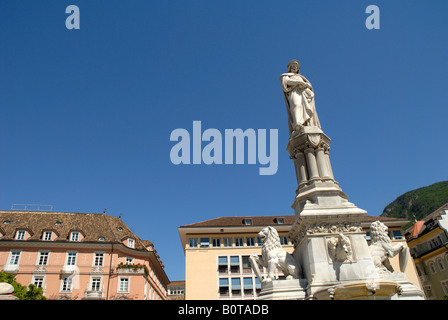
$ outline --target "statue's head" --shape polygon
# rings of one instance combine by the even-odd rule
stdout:
[[[299,64],[298,60],[292,60],[287,64],[288,72],[299,73],[300,69],[300,62]]]

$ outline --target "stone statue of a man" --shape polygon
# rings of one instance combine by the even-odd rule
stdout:
[[[311,83],[302,75],[300,73],[300,63],[296,60],[291,60],[288,64],[288,72],[281,75],[280,79],[287,109],[289,126],[290,137],[294,132],[298,133],[303,126],[314,126],[321,128],[319,120],[316,112],[314,94]]]

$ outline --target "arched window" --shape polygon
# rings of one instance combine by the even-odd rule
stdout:
[[[437,264],[441,272],[442,271],[445,269],[445,268],[444,264],[441,258],[438,258],[437,260]]]
[[[435,265],[434,262],[430,261],[432,262],[429,262],[429,267],[431,271],[431,273],[436,273]]]

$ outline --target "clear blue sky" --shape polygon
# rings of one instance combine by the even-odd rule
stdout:
[[[177,230],[179,226],[222,216],[293,214],[292,204],[296,187],[294,168],[286,149],[288,136],[286,112],[279,79],[290,59],[298,59],[302,65],[301,72],[312,82],[316,95],[316,107],[323,130],[332,139],[330,155],[336,180],[352,202],[372,215],[379,215],[387,204],[406,191],[448,179],[447,123],[448,5],[447,0],[412,1],[355,0],[351,1],[213,1],[43,1],[3,1],[0,6],[0,209],[7,210],[14,204],[51,204],[55,211],[78,212],[104,212],[117,217],[122,212],[125,223],[140,237],[154,242],[171,280],[184,279],[184,257]],[[178,127],[191,131],[193,120],[201,120],[203,129],[279,129],[278,173],[271,176],[258,175],[259,165],[173,165],[170,160],[170,133]],[[380,30],[367,30],[365,8],[371,4],[380,7]],[[79,5],[80,30],[67,30],[65,8],[71,4]]]

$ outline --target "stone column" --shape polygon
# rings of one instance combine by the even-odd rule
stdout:
[[[301,151],[297,151],[294,162],[296,169],[298,185],[300,186],[308,181],[307,170],[306,162],[304,153]]]
[[[320,177],[323,178],[327,178],[327,179],[331,178],[328,168],[327,158],[326,157],[323,146],[319,146],[316,150],[316,155],[319,172]]]
[[[315,155],[314,153],[314,149],[311,147],[310,147],[305,150],[308,170],[310,180],[314,179],[319,178],[319,173]]]
[[[330,148],[328,147],[325,151],[325,156],[328,170],[330,178],[334,180],[334,177],[330,161],[329,152]]]

